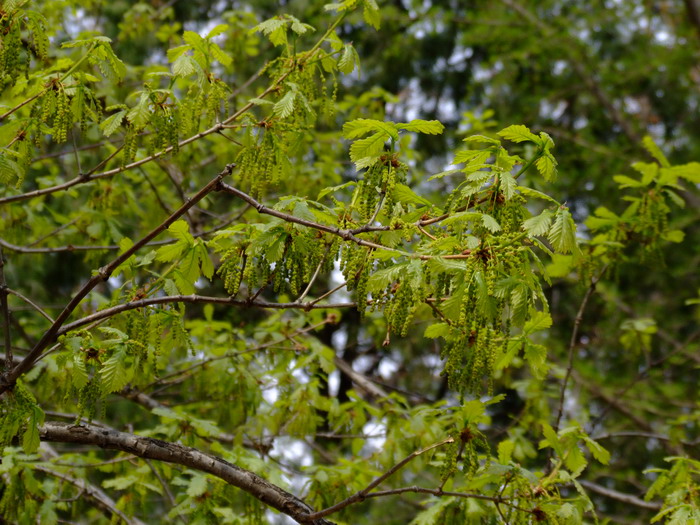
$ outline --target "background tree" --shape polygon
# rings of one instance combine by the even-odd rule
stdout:
[[[397,2],[347,1],[337,4],[290,2],[280,14],[276,2],[212,6],[210,2],[4,2],[0,13],[2,105],[0,112],[0,304],[3,332],[0,516],[8,523],[124,521],[358,523],[575,523],[608,518],[616,522],[698,521],[697,321],[698,259],[697,69],[698,9],[694,2],[623,2],[592,6],[587,2]]]

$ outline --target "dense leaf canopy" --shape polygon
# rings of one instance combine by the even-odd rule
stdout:
[[[0,9],[0,435],[0,523],[371,523],[428,525],[474,523],[700,523],[700,408],[698,404],[700,144],[700,2],[527,0],[284,2],[5,0]]]

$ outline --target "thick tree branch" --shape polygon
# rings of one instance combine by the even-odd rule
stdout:
[[[251,472],[222,459],[182,445],[89,425],[79,426],[50,422],[40,427],[40,434],[43,441],[81,444],[98,446],[103,449],[118,450],[130,453],[138,457],[177,464],[213,475],[243,490],[267,505],[295,519],[299,524],[330,525],[322,516],[316,516],[311,507],[297,497]]]
[[[63,309],[54,322],[20,364],[3,375],[0,381],[0,395],[12,388],[17,378],[30,369],[48,345],[54,341],[62,325],[86,296],[100,283],[107,281],[114,271],[141,248],[160,234],[198,202],[217,187],[223,178],[232,172],[234,165],[229,165],[190,199],[148,234],[105,266],[99,269],[80,289]]]
[[[700,5],[697,0],[683,0],[688,14],[688,18],[700,36]]]
[[[338,369],[349,377],[355,383],[369,394],[380,399],[387,398],[388,394],[379,386],[375,384],[368,378],[364,375],[358,372],[356,372],[348,362],[336,356],[334,359],[334,363]]]

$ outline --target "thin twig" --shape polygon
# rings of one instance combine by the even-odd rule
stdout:
[[[4,269],[5,265],[5,260],[2,248],[0,248],[0,311],[3,320],[4,336],[5,360],[4,366],[0,369],[3,373],[12,370],[13,364],[13,350],[11,345],[10,322],[10,313],[7,299],[9,292],[6,282]]]
[[[54,321],[52,317],[47,313],[38,305],[30,299],[19,292],[15,290],[6,287],[5,290],[7,294],[11,294],[17,297],[25,302],[35,309],[38,312],[50,322],[53,323]]]
[[[413,452],[381,475],[373,480],[369,485],[346,499],[332,506],[312,514],[307,517],[310,521],[330,515],[356,502],[362,501],[368,497],[375,497],[377,493],[373,496],[369,496],[371,491],[399,470],[412,460],[420,455],[443,445],[454,442],[454,438],[450,437],[424,448]]]
[[[635,496],[617,491],[583,479],[579,479],[578,482],[587,489],[612,499],[623,502],[627,504],[632,505],[650,510],[658,511],[662,508],[662,504],[657,502],[649,502]]]
[[[274,303],[260,300],[256,301],[251,301],[247,299],[239,300],[229,297],[202,296],[193,294],[194,295],[185,295],[154,297],[130,302],[104,309],[65,325],[56,331],[57,337],[77,328],[93,322],[112,317],[117,314],[122,312],[159,304],[182,303],[218,304],[269,309],[298,309],[302,310],[348,308],[356,307],[356,303],[352,302],[342,303],[335,303],[320,305],[308,303]]]
[[[294,302],[299,304],[307,296],[312,286],[316,280],[325,262],[325,258],[326,257],[322,258],[317,267],[306,288],[301,294]]]
[[[101,507],[108,512],[117,516],[122,520],[129,525],[145,525],[142,521],[135,517],[129,517],[121,511],[113,500],[104,492],[100,489],[90,484],[83,479],[74,478],[66,474],[38,465],[32,465],[32,470],[39,471],[67,482],[75,486],[91,498]]]
[[[347,285],[347,281],[344,281],[332,289],[322,295],[316,299],[313,300],[306,304],[310,305],[308,306],[313,306],[317,303],[326,298]]]
[[[432,255],[421,255],[386,246],[357,237],[356,233],[364,233],[367,229],[363,227],[355,230],[343,229],[334,226],[330,226],[300,218],[290,214],[282,212],[264,205],[246,193],[226,183],[219,184],[219,190],[233,195],[246,202],[256,209],[259,213],[273,216],[288,222],[294,223],[338,236],[344,240],[352,242],[360,246],[382,250],[395,252],[399,254],[413,259],[428,260],[439,258],[446,259],[467,259],[472,257],[471,252],[460,254],[436,256]]]
[[[586,292],[578,310],[574,323],[568,349],[567,366],[565,375],[560,394],[557,416],[555,421],[554,430],[558,431],[563,413],[564,401],[569,379],[573,368],[574,352],[578,339],[578,335],[583,316],[590,298],[594,292],[598,282],[607,269],[606,265],[597,277],[593,279]]]

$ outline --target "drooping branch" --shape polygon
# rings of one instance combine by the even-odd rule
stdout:
[[[40,427],[40,436],[43,441],[69,443],[97,446],[104,449],[124,451],[142,458],[177,464],[213,475],[243,490],[267,505],[291,517],[299,523],[317,525],[331,525],[331,522],[314,515],[313,509],[299,498],[250,471],[237,466],[225,460],[190,447],[160,440],[90,425],[74,425],[50,422]]]
[[[188,210],[207,195],[214,190],[224,177],[231,174],[234,165],[230,164],[177,210],[149,233],[109,263],[95,272],[91,278],[85,283],[64,308],[49,328],[19,365],[10,370],[0,378],[0,395],[12,388],[17,378],[31,368],[47,346],[55,340],[60,329],[63,324],[87,295],[100,283],[107,281],[114,271],[140,249],[164,231]]]
[[[64,473],[39,465],[32,465],[32,470],[39,471],[62,480],[75,486],[84,494],[96,503],[100,507],[110,514],[117,516],[128,525],[145,525],[145,523],[137,518],[128,516],[118,508],[117,504],[103,491],[97,487],[88,483],[83,479],[76,478]]]
[[[627,504],[632,505],[650,510],[659,511],[663,506],[657,502],[649,502],[630,494],[623,493],[586,480],[578,480],[579,483],[586,488],[591,491],[615,500],[623,502]]]
[[[415,458],[429,451],[446,444],[454,442],[454,438],[450,437],[424,448],[413,452],[375,479],[363,489],[359,491],[342,501],[321,511],[314,513],[309,516],[310,519],[319,519],[334,513],[354,503],[362,501],[367,498],[371,491]]]

